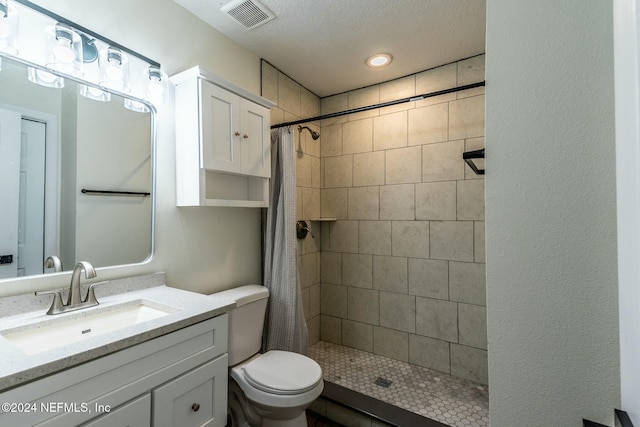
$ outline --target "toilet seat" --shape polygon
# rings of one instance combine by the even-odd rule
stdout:
[[[306,356],[291,352],[272,350],[252,360],[247,364],[243,366],[244,379],[252,386],[261,391],[277,395],[295,395],[304,393],[315,388],[322,379],[322,370],[316,362]]]

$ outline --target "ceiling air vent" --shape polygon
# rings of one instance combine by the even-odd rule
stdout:
[[[246,28],[249,29],[253,29],[270,21],[275,19],[275,15],[262,4],[256,0],[234,0],[222,6],[221,10],[229,15],[236,20]]]

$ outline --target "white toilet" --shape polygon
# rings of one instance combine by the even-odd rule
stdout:
[[[291,352],[274,350],[260,354],[265,315],[269,293],[267,288],[259,285],[248,285],[214,294],[217,297],[236,301],[236,308],[229,312],[229,339],[228,354],[230,371],[229,392],[229,407],[234,427],[260,426],[265,427],[307,427],[305,410],[323,391],[322,369],[314,360],[303,355]]]

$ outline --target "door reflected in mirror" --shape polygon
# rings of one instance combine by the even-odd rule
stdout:
[[[132,111],[124,107],[124,98],[115,94],[106,102],[89,99],[80,94],[80,84],[66,78],[64,88],[48,88],[29,82],[25,65],[4,57],[0,74],[0,179],[3,185],[0,197],[0,280],[55,272],[54,263],[49,261],[50,268],[44,268],[47,257],[59,257],[64,270],[72,270],[77,261],[88,260],[96,267],[130,264],[144,261],[152,254],[153,176],[152,144],[155,137],[153,112],[143,113]]]

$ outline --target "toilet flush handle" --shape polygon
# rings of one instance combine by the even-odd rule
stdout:
[[[191,409],[195,412],[197,412],[200,408],[200,404],[198,403],[193,403],[191,407]]]

